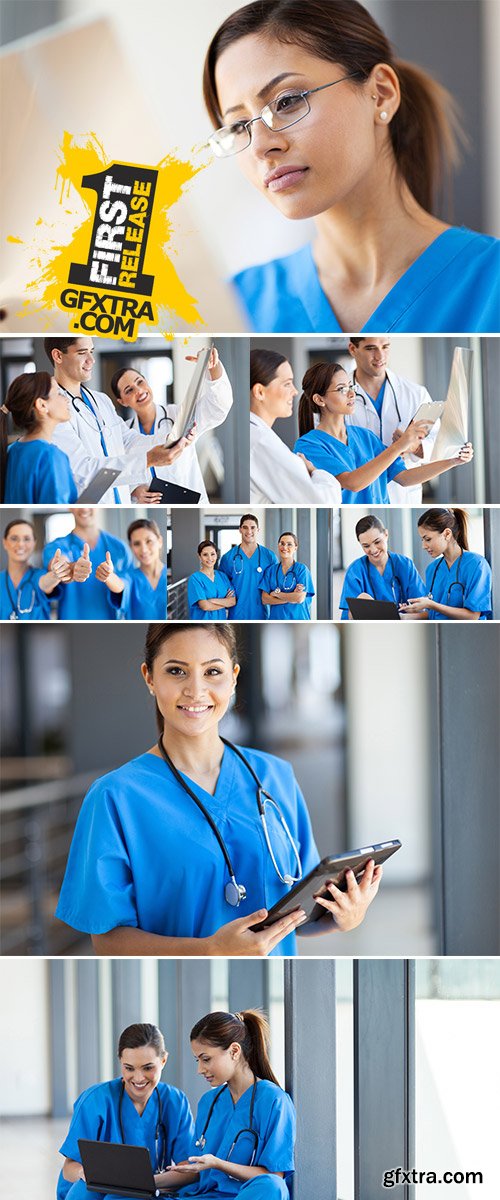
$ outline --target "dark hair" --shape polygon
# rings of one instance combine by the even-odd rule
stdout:
[[[249,520],[255,523],[259,528],[259,523],[258,519],[255,515],[250,513],[245,513],[241,518],[239,524],[239,530],[245,522]]]
[[[197,551],[198,555],[200,555],[201,551],[206,548],[211,547],[215,549],[218,555],[218,549],[216,545],[213,541],[209,540],[203,540],[198,544]]]
[[[67,352],[71,345],[76,344],[78,337],[69,337],[65,338],[44,338],[44,348],[51,365],[54,366],[54,361],[52,355],[52,351],[56,349],[60,350],[63,354]]]
[[[47,399],[52,385],[52,377],[46,372],[37,372],[31,373],[25,372],[13,380],[8,389],[4,404],[0,410],[0,500],[4,500],[7,462],[9,413],[18,429],[31,433],[35,431],[39,423],[39,418],[35,408],[35,403],[38,398]]]
[[[130,543],[131,536],[136,530],[143,529],[147,529],[152,532],[160,539],[162,535],[159,527],[155,521],[151,519],[139,519],[131,523],[127,530],[127,537]]]
[[[291,537],[294,541],[296,547],[298,547],[298,540],[296,535],[291,531],[285,531],[280,534],[278,539],[278,543],[284,537]]]
[[[362,534],[367,532],[371,529],[375,529],[380,532],[386,532],[386,528],[381,520],[377,516],[370,514],[360,519],[355,526],[355,531],[358,541]]]
[[[345,371],[344,367],[339,363],[320,362],[313,365],[306,371],[302,383],[302,393],[300,398],[298,414],[299,422],[299,436],[303,435],[314,429],[314,414],[321,414],[321,410],[312,398],[315,393],[323,397],[330,387],[333,377],[340,371]]]
[[[199,629],[214,635],[225,648],[231,660],[233,666],[237,665],[239,660],[236,636],[234,629],[231,625],[225,622],[213,622],[208,625],[202,622],[166,623],[161,622],[149,624],[147,631],[144,654],[144,661],[149,673],[152,673],[155,660],[160,653],[165,642],[177,633],[188,632]],[[163,717],[156,702],[156,717],[159,733],[163,733],[164,723]]]
[[[250,350],[250,391],[257,383],[267,387],[275,378],[278,370],[280,366],[288,361],[286,357],[274,351],[260,348]]]
[[[442,534],[448,527],[461,549],[467,551],[469,547],[468,542],[468,517],[466,512],[459,508],[441,508],[428,510],[419,517],[417,524],[419,528],[425,528]]]
[[[268,1021],[260,1010],[252,1009],[238,1013],[216,1012],[207,1014],[196,1023],[190,1034],[190,1041],[200,1041],[226,1050],[234,1041],[240,1045],[243,1055],[256,1078],[266,1079],[280,1086],[278,1081],[272,1070],[269,1058],[269,1049],[270,1033]]]
[[[456,105],[451,95],[424,70],[396,58],[388,39],[368,11],[355,0],[291,0],[255,0],[232,14],[222,23],[211,42],[206,56],[203,77],[203,91],[206,106],[215,128],[223,124],[215,81],[216,64],[221,54],[229,45],[250,34],[266,32],[284,44],[295,44],[322,59],[339,65],[348,73],[355,73],[359,78],[348,81],[353,87],[366,82],[376,64],[383,62],[391,66],[398,76],[401,92],[401,102],[388,127],[393,153],[399,172],[418,203],[430,212],[437,211],[448,190],[451,170],[459,160],[458,145],[464,138],[458,121]]]
[[[362,337],[358,337],[350,336],[349,338],[349,342],[355,346],[357,348],[364,339]]]
[[[165,1045],[163,1035],[156,1025],[148,1023],[137,1023],[129,1026],[121,1033],[118,1044],[118,1056],[120,1059],[126,1049],[135,1049],[150,1046],[154,1049],[156,1054],[161,1057],[165,1052]]]
[[[29,526],[32,531],[33,535],[36,536],[35,526],[28,520],[22,518],[18,518],[13,520],[8,523],[5,529],[3,534],[3,538],[7,537],[12,528],[20,524]]]
[[[110,384],[111,389],[115,397],[119,400],[121,400],[120,391],[118,385],[120,380],[125,373],[130,370],[135,370],[130,366],[126,366],[117,370],[112,376]],[[137,372],[137,374],[141,374],[141,372]]]

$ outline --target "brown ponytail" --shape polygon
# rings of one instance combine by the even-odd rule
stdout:
[[[34,404],[38,398],[48,399],[53,378],[46,372],[38,372],[30,373],[26,372],[14,379],[8,389],[4,405],[0,408],[0,500],[4,501],[7,461],[9,414],[17,428],[29,433],[34,431],[39,423],[39,418]]]
[[[460,128],[455,104],[449,93],[423,70],[396,58],[390,43],[376,21],[357,0],[290,0],[255,0],[229,16],[218,29],[209,47],[204,64],[203,87],[205,103],[214,128],[223,125],[215,79],[217,60],[228,46],[250,34],[265,33],[282,43],[300,46],[323,60],[338,64],[349,74],[357,75],[346,86],[361,87],[379,62],[389,64],[398,76],[401,88],[401,105],[388,127],[398,171],[419,204],[430,212],[439,213],[446,197],[446,186],[459,157],[459,144],[465,140]]]
[[[226,1050],[234,1041],[240,1045],[243,1055],[256,1078],[268,1080],[280,1086],[272,1070],[269,1058],[270,1029],[267,1019],[260,1010],[253,1009],[234,1014],[223,1012],[210,1013],[199,1020],[191,1030],[190,1041],[200,1041]]]
[[[333,377],[340,371],[346,370],[340,364],[336,363],[319,362],[307,369],[302,382],[302,392],[299,403],[298,415],[299,425],[299,436],[302,436],[314,429],[315,425],[314,420],[314,415],[321,415],[322,410],[313,399],[313,395],[317,394],[323,397],[330,387]]]
[[[419,528],[425,528],[442,534],[448,527],[452,533],[460,548],[465,551],[469,551],[468,536],[468,517],[466,512],[459,508],[450,509],[445,508],[441,509],[431,509],[422,514],[417,523]]]

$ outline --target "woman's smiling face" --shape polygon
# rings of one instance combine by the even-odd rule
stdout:
[[[293,219],[313,217],[348,199],[376,162],[379,146],[370,79],[361,84],[346,78],[336,86],[309,96],[311,111],[298,122],[287,129],[270,131],[261,120],[251,126],[251,145],[237,156],[238,165],[251,183],[285,215]],[[339,80],[348,73],[340,64],[327,61],[294,44],[285,44],[268,35],[250,34],[229,45],[220,55],[215,76],[223,123],[227,125],[257,117],[265,104],[292,92],[301,92]]]
[[[170,735],[196,736],[215,727],[225,714],[229,705],[239,671],[239,666],[233,664],[225,645],[209,630],[195,628],[188,631],[179,631],[165,640],[155,659],[151,674],[143,663],[142,672],[148,687],[152,688],[160,711],[164,720],[164,733],[166,744]]]

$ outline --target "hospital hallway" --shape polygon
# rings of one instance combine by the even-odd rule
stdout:
[[[54,1200],[55,1189],[60,1163],[57,1151],[67,1131],[67,1120],[33,1117],[18,1118],[2,1118],[0,1126],[0,1191],[9,1200],[23,1200],[28,1195],[36,1196],[37,1200]]]

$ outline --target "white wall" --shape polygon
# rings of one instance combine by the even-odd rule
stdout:
[[[40,959],[6,959],[1,963],[0,1010],[2,1080],[0,1103],[0,1116],[45,1115],[50,1111],[49,1017],[48,968],[46,962]]]

